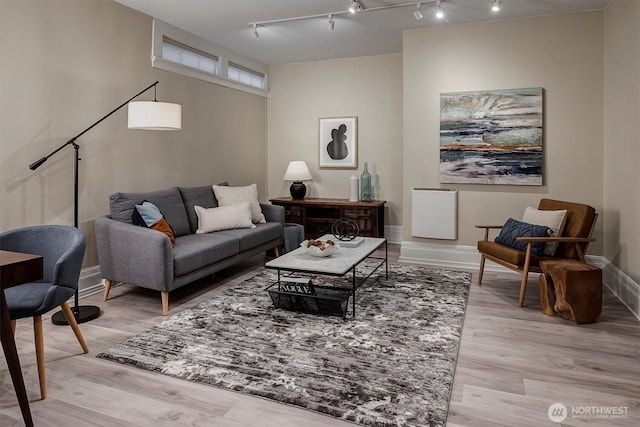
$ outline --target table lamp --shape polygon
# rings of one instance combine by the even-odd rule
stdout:
[[[306,187],[302,180],[313,180],[305,161],[291,161],[289,164],[284,176],[282,180],[288,180],[293,181],[290,187],[290,194],[293,199],[303,199],[306,193]]]

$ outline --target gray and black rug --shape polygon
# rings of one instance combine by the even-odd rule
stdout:
[[[266,398],[369,426],[441,426],[445,424],[470,281],[470,274],[391,263],[387,281],[383,273],[374,273],[357,292],[355,319],[321,316],[274,309],[265,288],[275,280],[275,271],[266,271],[208,301],[174,316],[156,326],[97,355],[98,357],[184,379]],[[346,279],[316,278],[316,283]]]

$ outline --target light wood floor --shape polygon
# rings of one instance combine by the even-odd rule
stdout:
[[[548,406],[557,402],[584,411],[586,407],[628,407],[626,419],[577,419],[570,416],[562,425],[605,425],[640,426],[640,323],[609,292],[605,290],[603,313],[596,324],[576,325],[561,318],[546,316],[540,311],[537,296],[537,279],[532,274],[524,309],[517,306],[519,279],[517,275],[486,273],[482,288],[477,286],[474,272],[449,410],[448,426],[555,426],[547,416]],[[125,285],[112,289],[110,302],[103,302],[100,295],[82,298],[81,305],[100,305],[103,311],[101,318],[80,325],[90,349],[90,354],[83,354],[69,327],[51,325],[48,315],[44,318],[48,387],[48,399],[40,401],[31,320],[19,320],[16,339],[36,426],[279,426],[348,426],[353,425],[294,407],[144,371],[96,358],[98,352],[163,320],[159,294]],[[191,307],[261,271],[265,257],[259,256],[233,268],[170,295],[170,315]],[[4,358],[0,358],[0,426],[23,425]],[[390,244],[390,259],[397,260],[400,247]]]

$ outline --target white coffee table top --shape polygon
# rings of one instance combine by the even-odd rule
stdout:
[[[385,242],[384,238],[365,237],[363,243],[356,247],[342,247],[333,255],[326,257],[315,257],[306,253],[304,248],[298,248],[270,261],[265,264],[265,268],[293,271],[328,274],[331,275],[343,275],[350,271],[353,267],[369,256]],[[332,235],[326,234],[316,240],[329,240],[340,242]]]

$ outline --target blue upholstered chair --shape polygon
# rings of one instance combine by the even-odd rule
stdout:
[[[74,227],[58,225],[45,225],[20,228],[0,233],[0,249],[5,250],[39,255],[43,255],[43,279],[37,282],[21,284],[5,290],[6,300],[15,334],[15,319],[33,317],[37,363],[42,400],[46,398],[46,380],[44,360],[44,349],[42,315],[60,306],[69,324],[72,328],[84,352],[88,353],[88,348],[67,301],[76,291],[86,246],[86,239],[82,231]]]

